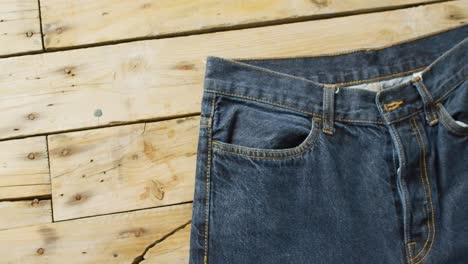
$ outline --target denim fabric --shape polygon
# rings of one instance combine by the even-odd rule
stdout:
[[[359,51],[315,57],[255,59],[228,59],[210,56],[207,60],[201,113],[190,254],[190,264],[327,263],[406,263],[410,264],[431,263],[468,263],[468,92],[467,76],[468,27],[464,26],[380,49]]]

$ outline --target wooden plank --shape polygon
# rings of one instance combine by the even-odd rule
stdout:
[[[191,204],[184,204],[175,206],[125,213],[67,221],[15,229],[0,231],[0,243],[2,263],[33,263],[37,264],[88,263],[130,263],[144,253],[145,249],[165,237],[167,239],[176,234],[178,230],[190,224],[191,212]],[[182,263],[177,261],[157,262],[155,263]]]
[[[142,264],[167,263],[184,264],[189,263],[190,237],[190,225],[187,226],[158,244],[154,247],[148,250],[148,252],[144,255],[144,259],[139,263]]]
[[[394,11],[283,25],[139,42],[11,58],[0,60],[0,121],[0,138],[67,130],[158,118],[164,118],[199,112],[204,68],[203,61],[207,55],[227,57],[282,57],[312,55],[357,49],[379,47],[461,25],[468,20],[468,1],[454,1]]]
[[[16,140],[4,141],[0,142],[0,187],[11,186],[18,186],[42,184],[49,184],[50,182],[48,163],[48,159],[46,141],[45,137],[41,136]]]
[[[352,0],[333,1],[325,0],[259,0],[255,1],[205,0],[192,1],[182,0],[161,0],[156,2],[147,0],[126,1],[112,0],[71,0],[67,1],[59,0],[41,0],[41,6],[46,48],[58,48],[127,39],[146,37],[151,37],[224,28],[230,28],[274,21],[296,20],[300,19],[361,12],[371,10],[379,10],[387,8],[395,8],[413,4],[435,2],[427,0],[364,0],[360,1]]]
[[[0,230],[31,225],[34,225],[52,222],[51,201],[49,200],[38,200],[36,199],[28,201],[0,202]]]
[[[40,184],[36,185],[13,186],[0,187],[0,200],[15,200],[28,198],[49,197],[51,194],[51,188],[50,184]]]
[[[43,50],[42,49],[39,15],[38,2],[37,0],[2,0],[0,6],[0,56]]]
[[[132,210],[191,201],[193,196],[196,155],[199,121],[198,117],[185,118],[146,124],[137,124],[62,134],[50,136],[49,141],[54,219],[60,220]]]

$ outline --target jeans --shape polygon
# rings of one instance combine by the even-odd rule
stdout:
[[[468,125],[468,86],[467,81],[468,27],[464,26],[377,49],[323,55],[315,57],[229,59],[209,56],[207,60],[202,101],[190,251],[190,264],[327,263],[411,263],[468,263]]]

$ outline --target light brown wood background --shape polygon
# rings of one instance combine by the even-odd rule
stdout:
[[[390,0],[306,0],[241,1],[183,0],[142,0],[128,1],[106,0],[0,0],[0,263],[188,263],[190,224],[200,107],[205,57],[209,55],[228,57],[282,57],[321,54],[349,50],[382,47],[409,39],[460,26],[468,22],[468,1]]]

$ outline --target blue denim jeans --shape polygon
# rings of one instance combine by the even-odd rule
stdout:
[[[410,264],[431,263],[468,264],[468,98],[467,75],[468,27],[464,26],[379,49],[357,51],[313,57],[250,59],[228,59],[211,56],[207,58],[201,113],[191,240],[190,263],[195,264],[356,263],[405,263]]]

